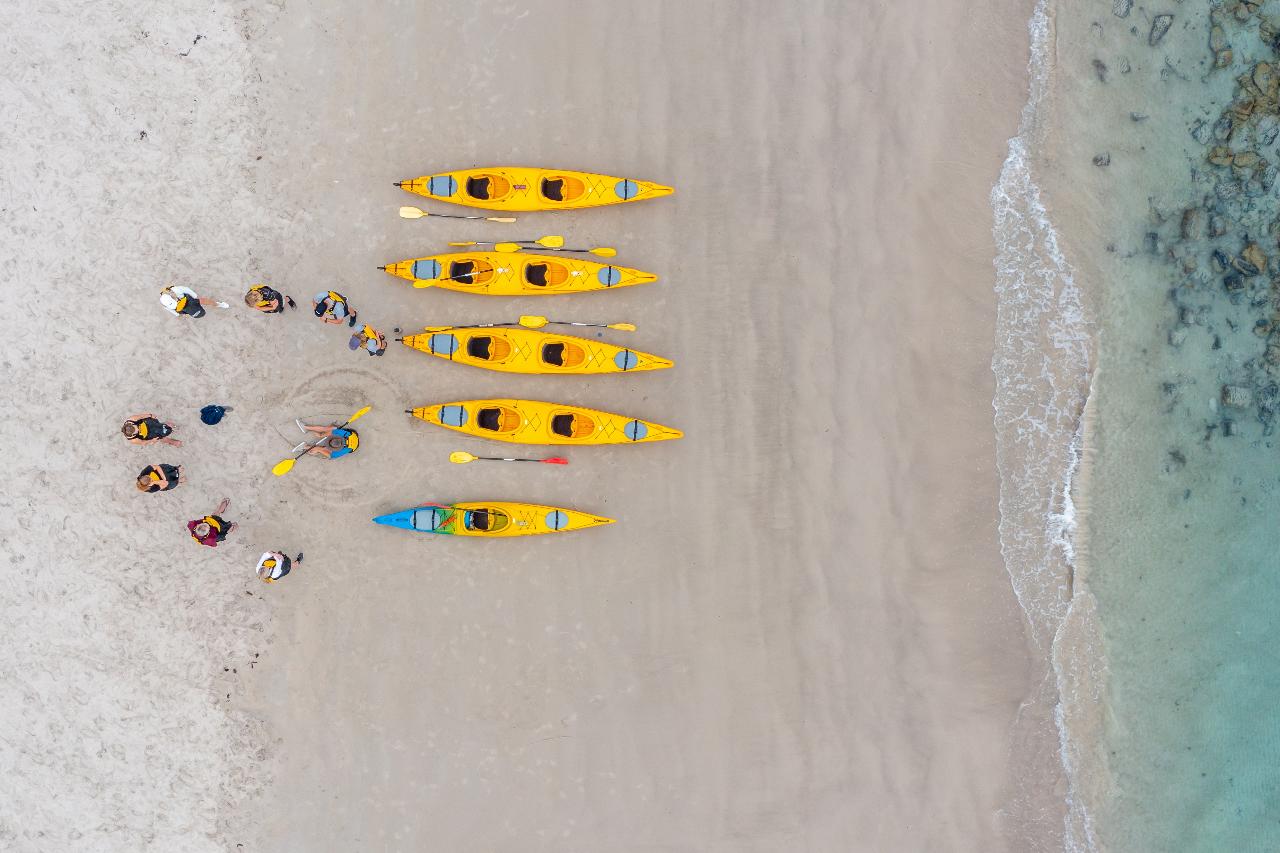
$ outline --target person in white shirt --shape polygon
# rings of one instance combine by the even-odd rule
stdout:
[[[303,553],[299,552],[296,557],[292,560],[281,552],[266,552],[261,557],[256,570],[258,576],[264,583],[273,583],[290,573],[292,567],[295,562],[300,565],[303,560]]]
[[[170,285],[162,289],[160,298],[161,306],[177,316],[190,316],[194,318],[199,318],[205,316],[207,303],[215,304],[219,308],[229,308],[228,303],[212,300],[203,300],[190,288],[180,285]]]

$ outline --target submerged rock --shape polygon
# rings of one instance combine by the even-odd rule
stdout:
[[[1133,4],[1133,0],[1112,0],[1112,7],[1113,15],[1120,18],[1124,18],[1129,15]]]
[[[1214,67],[1218,69],[1222,69],[1230,67],[1233,63],[1234,58],[1232,49],[1227,48],[1214,53]]]
[[[1109,152],[1104,152],[1094,156],[1092,160],[1094,166],[1105,167],[1110,165],[1111,159]]]
[[[1197,120],[1192,125],[1190,129],[1190,133],[1195,140],[1202,144],[1208,144],[1212,138],[1212,126],[1203,120]]]
[[[1217,145],[1212,148],[1207,156],[1208,162],[1214,165],[1223,166],[1229,166],[1233,164],[1235,156],[1227,145]]]
[[[1242,252],[1235,265],[1238,270],[1248,276],[1257,275],[1267,267],[1267,256],[1257,243],[1249,243]]]
[[[1273,144],[1280,133],[1280,120],[1274,115],[1269,114],[1261,117],[1258,121],[1255,127],[1255,137],[1260,147],[1267,147]]]
[[[1226,219],[1222,216],[1215,213],[1210,216],[1209,221],[1209,237],[1220,237],[1225,235],[1228,230],[1228,224]]]
[[[1225,406],[1233,408],[1249,408],[1253,402],[1253,393],[1251,389],[1246,387],[1233,385],[1223,385],[1221,391],[1221,403]]]
[[[1214,138],[1222,142],[1229,141],[1234,131],[1234,122],[1229,114],[1225,113],[1215,122],[1213,129],[1213,134]]]
[[[1148,42],[1150,46],[1156,46],[1163,38],[1170,28],[1172,24],[1174,15],[1170,14],[1159,14],[1154,17],[1152,23],[1148,38]]]
[[[1105,63],[1097,59],[1093,59],[1092,65],[1096,75],[1100,82],[1105,83],[1107,82],[1108,69]]]
[[[1198,240],[1201,236],[1203,231],[1205,215],[1199,208],[1189,208],[1184,211],[1181,222],[1180,233],[1183,240]]]
[[[1215,54],[1230,47],[1224,31],[1220,25],[1215,25],[1210,29],[1209,42],[1209,47]]]
[[[1237,272],[1232,272],[1223,278],[1223,284],[1225,289],[1229,292],[1238,292],[1243,290],[1245,286],[1244,276]]]

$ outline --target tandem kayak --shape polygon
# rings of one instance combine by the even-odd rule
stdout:
[[[538,211],[585,208],[632,202],[673,194],[674,188],[655,183],[594,173],[529,167],[486,167],[428,175],[396,182],[402,189],[425,197],[488,210],[509,211]]]
[[[380,267],[388,274],[414,283],[416,287],[439,287],[455,291],[504,296],[548,295],[606,290],[657,281],[657,275],[640,270],[579,259],[521,252],[511,253],[478,251],[446,254],[404,260]]]
[[[454,402],[417,408],[410,413],[425,421],[465,434],[513,443],[556,445],[589,445],[628,444],[676,439],[684,436],[681,431],[643,420],[597,410],[563,404],[524,400],[497,399]]]
[[[401,340],[405,345],[446,360],[502,372],[525,374],[596,374],[632,372],[670,368],[674,362],[654,355],[586,338],[521,328],[472,327],[427,327],[424,334],[408,335]]]
[[[613,523],[612,519],[564,508],[517,502],[484,501],[447,504],[426,504],[373,518],[374,523],[413,531],[449,535],[488,537],[505,537],[565,532]]]

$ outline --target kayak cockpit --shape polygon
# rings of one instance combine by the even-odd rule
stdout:
[[[464,525],[467,530],[476,532],[495,533],[502,531],[510,525],[512,519],[504,512],[494,508],[480,508],[482,509],[467,510],[464,514]]]
[[[424,532],[437,532],[447,525],[453,513],[452,508],[431,506],[415,508],[410,514],[410,525],[413,530]]]
[[[554,175],[542,179],[540,186],[541,194],[546,200],[560,203],[578,201],[586,192],[586,186],[579,178],[563,175]]]
[[[569,270],[563,265],[545,261],[543,262],[530,263],[525,266],[525,280],[528,284],[538,287],[558,287],[563,285],[570,279]]]
[[[487,284],[493,276],[494,268],[490,263],[480,260],[458,260],[450,263],[448,278],[463,285],[471,284],[480,285]]]
[[[552,416],[550,423],[552,432],[561,437],[572,439],[582,439],[590,437],[595,432],[596,426],[592,419],[580,413],[561,412]]]
[[[476,335],[470,337],[467,342],[467,353],[470,357],[481,360],[500,362],[508,358],[511,353],[511,345],[506,340],[486,335]]]
[[[473,199],[490,201],[504,199],[511,191],[511,184],[506,178],[492,173],[481,173],[467,178],[465,187],[467,195]]]
[[[575,368],[581,366],[586,360],[586,352],[582,347],[567,341],[558,341],[543,344],[541,352],[541,360],[547,365],[564,368]]]
[[[479,428],[489,431],[503,433],[511,433],[516,431],[522,423],[522,419],[519,413],[512,409],[500,406],[481,408],[478,413],[476,422]]]

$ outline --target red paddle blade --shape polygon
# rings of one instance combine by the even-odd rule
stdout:
[[[561,457],[552,457],[539,460],[546,464],[552,464],[565,465],[569,464],[569,460]]]

